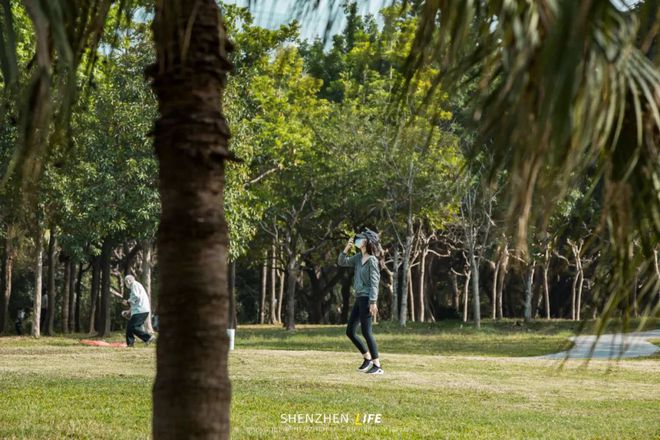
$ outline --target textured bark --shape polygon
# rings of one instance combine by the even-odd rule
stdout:
[[[69,280],[71,275],[71,262],[70,258],[66,258],[64,266],[64,276],[62,290],[61,302],[62,332],[66,334],[70,332],[69,323],[69,309],[70,284]]]
[[[110,268],[111,260],[110,261],[113,244],[110,239],[105,239],[102,245],[100,261],[101,271],[100,300],[98,330],[99,336],[104,337],[109,336],[111,329],[111,311],[110,290],[111,272]]]
[[[46,331],[46,334],[51,336],[54,335],[55,300],[55,278],[56,258],[55,258],[57,242],[55,227],[51,227],[48,248],[48,257],[47,262],[48,266],[47,279],[48,312]]]
[[[34,304],[32,317],[32,336],[36,338],[40,338],[41,308],[42,282],[43,268],[43,232],[40,226],[38,228],[35,239],[36,252],[35,261],[36,265],[35,272],[35,284],[33,305]]]
[[[159,340],[157,346],[157,371],[153,391],[153,439],[229,439],[229,416],[231,389],[227,368],[228,342],[227,332],[229,297],[227,278],[227,257],[228,239],[224,208],[225,161],[230,155],[227,149],[229,133],[222,111],[222,96],[229,64],[226,53],[229,49],[219,8],[214,0],[185,1],[181,0],[159,0],[157,4],[153,28],[156,47],[156,63],[149,71],[158,100],[160,116],[154,127],[155,147],[160,167],[159,181],[162,210],[157,239],[159,255]]]

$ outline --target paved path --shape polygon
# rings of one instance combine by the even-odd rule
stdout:
[[[652,355],[658,351],[660,351],[660,347],[648,342],[648,339],[655,338],[660,338],[660,328],[652,331],[627,333],[608,334],[604,334],[596,341],[597,337],[592,335],[586,335],[573,337],[569,338],[576,344],[570,350],[558,353],[541,356],[539,358],[552,359],[562,359],[567,357],[573,359],[580,359],[593,358],[591,359],[629,358]],[[597,345],[590,357],[590,352],[595,341]]]

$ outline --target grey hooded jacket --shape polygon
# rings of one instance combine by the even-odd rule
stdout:
[[[362,254],[359,252],[349,258],[342,250],[338,258],[338,265],[344,267],[354,267],[354,272],[353,287],[357,298],[358,297],[368,296],[370,304],[374,304],[377,302],[380,278],[380,271],[378,259],[371,254],[366,262],[362,265]]]

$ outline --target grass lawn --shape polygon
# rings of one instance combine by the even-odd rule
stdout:
[[[361,360],[343,334],[342,326],[302,326],[293,334],[272,326],[241,326],[237,332],[236,350],[230,353],[230,373],[233,389],[232,418],[232,439],[314,439],[318,438],[489,439],[649,439],[660,438],[660,364],[657,358],[621,362],[591,361],[586,368],[583,362],[569,361],[560,370],[558,362],[524,358],[565,349],[565,338],[572,333],[572,322],[536,323],[521,329],[512,322],[486,323],[481,333],[457,323],[413,324],[404,333],[384,322],[375,329],[386,375],[368,376],[354,371]],[[154,347],[129,349],[80,346],[75,336],[37,339],[0,337],[0,438],[60,438],[127,439],[150,438],[151,386],[155,370]],[[349,423],[282,423],[282,415],[347,414]],[[381,424],[355,425],[355,416],[367,413],[380,413]],[[118,334],[111,339],[122,340]]]

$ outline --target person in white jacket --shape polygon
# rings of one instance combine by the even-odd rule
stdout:
[[[125,277],[125,284],[130,290],[130,296],[128,300],[124,300],[123,304],[127,306],[130,305],[130,310],[131,314],[126,331],[126,342],[128,347],[134,347],[135,335],[148,345],[155,340],[155,337],[144,331],[141,327],[150,314],[150,303],[149,298],[144,288],[131,274]]]

